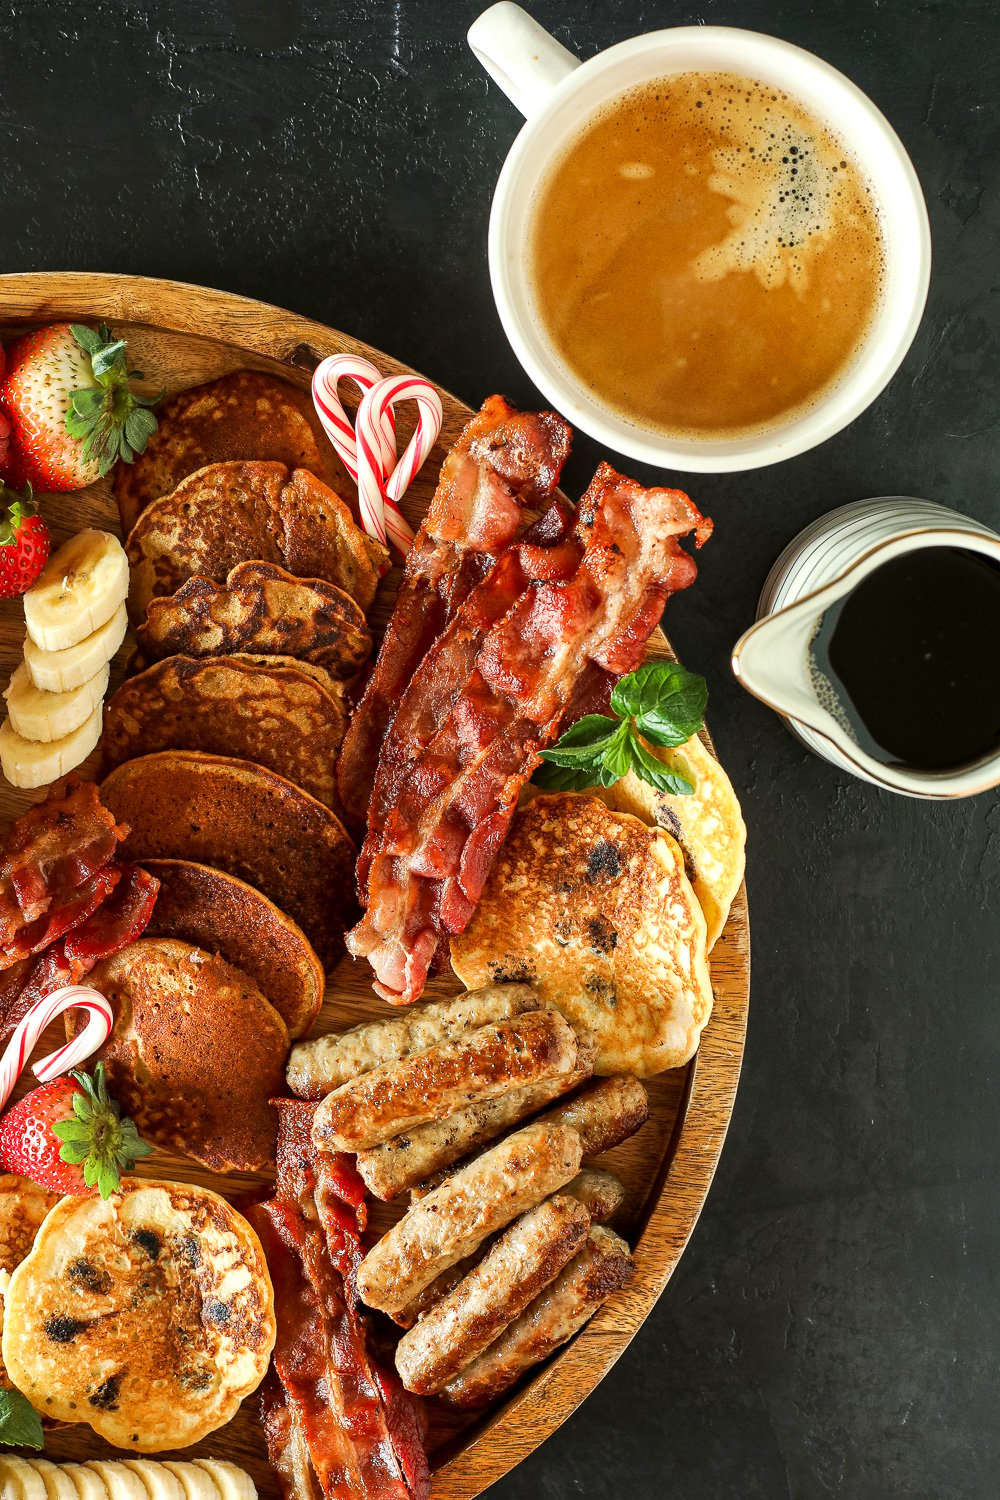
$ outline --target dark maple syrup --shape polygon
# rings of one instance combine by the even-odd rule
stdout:
[[[972,764],[1000,750],[1000,566],[980,553],[955,547],[924,547],[882,564],[824,616],[811,647],[814,668],[829,684],[836,702],[827,704],[846,724],[862,748],[880,761],[923,771],[949,771]]]

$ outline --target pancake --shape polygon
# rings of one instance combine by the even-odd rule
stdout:
[[[59,1200],[60,1195],[45,1189],[25,1178],[12,1174],[0,1175],[0,1329],[3,1321],[3,1295],[10,1275],[29,1253],[38,1230],[49,1211]],[[10,1388],[11,1383],[0,1356],[0,1387]]]
[[[230,460],[270,460],[311,471],[323,480],[346,483],[347,476],[321,429],[310,395],[287,382],[257,371],[240,371],[177,393],[157,409],[158,426],[132,464],[115,466],[113,487],[125,536],[147,504],[174,489],[184,477],[207,465]]]
[[[371,653],[372,642],[361,607],[344,591],[319,579],[300,580],[277,565],[252,560],[232,568],[223,584],[201,577],[190,578],[175,594],[150,601],[145,622],[136,630],[143,656],[150,662],[171,655],[205,656],[249,652],[292,657],[317,663],[337,679],[353,677]]]
[[[283,775],[331,808],[338,809],[335,775],[336,758],[348,724],[344,688],[319,667],[288,658],[240,655],[200,658],[169,656],[124,683],[105,704],[102,746],[104,772],[141,755],[172,749],[193,750],[251,761]]]
[[[451,940],[453,970],[470,990],[501,982],[528,983],[543,1003],[556,1006],[572,1022],[593,1031],[597,1045],[596,1073],[648,1076],[685,1063],[693,1055],[712,1008],[712,991],[706,956],[706,922],[685,872],[682,852],[673,838],[629,815],[615,812],[590,795],[559,794],[538,796],[518,812],[488,878],[480,903],[464,934]]]
[[[693,794],[676,796],[663,793],[631,772],[611,787],[593,789],[610,808],[631,814],[672,834],[683,850],[687,873],[707,919],[707,950],[711,950],[726,925],[731,905],[742,883],[745,870],[746,829],[737,797],[723,768],[697,737],[678,747],[669,749],[650,746],[650,751],[667,766],[685,776],[694,787]]]
[[[143,937],[98,963],[87,980],[110,1001],[116,1016],[112,1032],[99,1054],[105,1061],[110,1091],[147,1141],[191,1157],[214,1171],[253,1170],[274,1162],[278,1117],[269,1100],[283,1091],[284,1065],[289,1049],[289,1035],[284,1022],[253,980],[240,969],[184,940]],[[71,1016],[66,1023],[68,1036],[82,1023]]]
[[[302,1037],[311,1027],[322,1005],[325,981],[322,965],[301,929],[260,892],[233,876],[205,865],[173,859],[145,859],[143,867],[161,882],[152,916],[144,932],[147,937],[174,937],[217,955],[249,975],[282,1018],[292,1038]]]
[[[6,1297],[2,1355],[16,1384],[41,1413],[70,1423],[87,1422],[112,1445],[134,1452],[154,1452],[193,1444],[225,1424],[264,1377],[275,1335],[272,1289],[261,1245],[249,1223],[218,1195],[192,1185],[130,1179],[107,1201],[95,1195],[64,1197],[48,1215],[30,1253],[14,1273]]]
[[[211,865],[250,883],[288,914],[303,930],[329,973],[343,952],[343,932],[357,918],[354,891],[355,847],[334,813],[289,780],[248,762],[188,751],[166,751],[127,762],[106,776],[100,791],[102,803],[131,828],[119,851],[124,859],[175,858]]]
[[[371,605],[378,583],[378,571],[389,554],[356,526],[348,508],[335,492],[303,468],[291,471],[283,463],[231,462],[210,465],[188,476],[171,492],[146,505],[124,543],[131,570],[128,610],[133,624],[142,623],[151,598],[175,593],[190,577],[199,576],[221,583],[238,563],[257,559],[279,565],[296,577],[320,578],[346,591],[365,611]]]

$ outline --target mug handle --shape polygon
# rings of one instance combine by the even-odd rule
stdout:
[[[559,43],[519,6],[508,0],[501,0],[479,16],[467,32],[468,42],[478,61],[525,117],[529,118],[540,110],[554,88],[580,64],[580,60]]]

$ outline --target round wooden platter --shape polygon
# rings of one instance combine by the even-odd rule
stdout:
[[[628,1189],[618,1226],[634,1246],[637,1272],[630,1286],[605,1306],[578,1337],[503,1403],[483,1417],[456,1419],[432,1409],[430,1440],[434,1500],[469,1500],[509,1470],[556,1428],[592,1390],[626,1347],[665,1287],[697,1220],[714,1174],[733,1106],[744,1046],[749,984],[749,931],[745,895],[742,890],[710,961],[716,1003],[697,1056],[689,1065],[650,1080],[651,1118],[641,1132],[607,1158]],[[344,351],[366,356],[387,374],[407,367],[342,333],[269,305],[215,290],[162,280],[88,273],[41,273],[0,276],[0,334],[5,340],[26,327],[56,320],[107,322],[129,341],[129,363],[145,372],[145,390],[172,392],[243,367],[272,371],[306,389],[317,357]],[[252,1473],[262,1497],[279,1496],[268,1462],[252,1396],[233,1421],[187,1454],[229,1457]],[[345,957],[333,974],[316,1032],[340,1028],[386,1011],[371,991],[366,968]],[[50,497],[43,505],[56,545],[85,525],[118,531],[117,513],[106,481],[74,494]],[[443,390],[444,422],[440,441],[406,497],[403,507],[416,525],[434,488],[442,458],[470,415],[469,408]],[[266,1180],[246,1175],[218,1178],[185,1159],[159,1154],[146,1163],[144,1175],[202,1182],[231,1197]],[[115,1456],[115,1452],[83,1424],[48,1435],[45,1454],[55,1460]],[[23,613],[18,600],[0,604],[0,674],[5,682],[22,655]],[[1,783],[0,830],[41,794],[21,794]],[[392,605],[398,572],[386,578],[370,618],[379,636]],[[454,978],[435,981],[428,995],[456,993]],[[669,655],[667,640],[657,631],[650,655]],[[129,644],[125,642],[111,687],[120,679]],[[400,451],[408,436],[406,413],[401,414]],[[84,771],[97,774],[97,755]]]

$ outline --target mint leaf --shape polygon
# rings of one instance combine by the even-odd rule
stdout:
[[[634,732],[631,737],[632,767],[638,777],[652,785],[660,792],[672,795],[691,795],[694,790],[693,784],[684,776],[661,762],[641,741]]]
[[[621,720],[600,715],[587,715],[580,719],[563,734],[556,745],[540,752],[543,759],[561,766],[585,767],[598,764],[611,746],[622,738],[622,725]]]
[[[12,1446],[23,1446],[42,1451],[44,1442],[40,1416],[19,1390],[0,1388],[0,1443]]]
[[[648,742],[664,747],[673,747],[684,743],[701,729],[707,700],[707,687],[704,678],[689,672],[678,664],[667,662],[649,662],[624,678],[615,687],[611,701],[612,710],[622,718],[634,718],[638,730]]]

